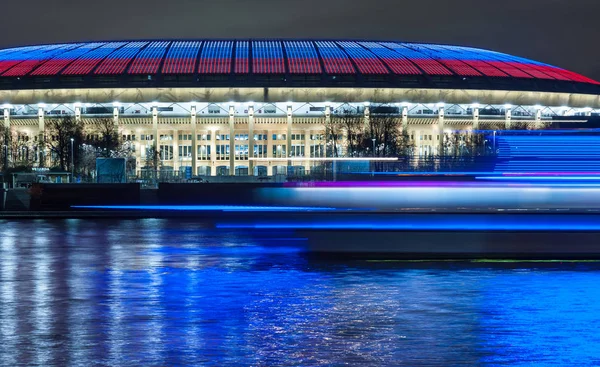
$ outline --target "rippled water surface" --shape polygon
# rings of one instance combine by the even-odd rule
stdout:
[[[325,260],[304,255],[303,242],[290,233],[217,232],[196,222],[161,220],[101,221],[76,220],[56,221],[0,221],[0,366],[171,366],[190,365],[213,366],[297,366],[562,365],[600,365],[600,265],[595,263],[509,264],[452,262],[446,263],[410,263]]]

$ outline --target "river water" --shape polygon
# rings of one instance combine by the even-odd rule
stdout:
[[[369,366],[536,365],[588,366],[600,365],[600,264],[591,262],[547,263],[399,262],[339,261],[308,256],[303,252],[305,243],[290,233],[220,232],[192,221],[148,219],[142,220],[114,220],[0,221],[0,366],[327,366]]]

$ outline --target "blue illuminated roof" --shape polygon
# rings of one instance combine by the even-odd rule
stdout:
[[[536,61],[492,51],[468,47],[384,41],[346,40],[158,40],[91,42],[19,47],[0,50],[0,89],[36,89],[41,82],[47,87],[55,84],[66,87],[93,87],[109,85],[129,86],[132,82],[138,86],[231,86],[388,87],[459,88],[554,91],[600,94],[600,83],[577,73]]]

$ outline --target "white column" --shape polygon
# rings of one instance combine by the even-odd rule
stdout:
[[[115,126],[115,128],[118,128],[119,120],[119,108],[118,106],[114,106],[113,111],[113,122]]]
[[[437,131],[439,135],[439,139],[438,152],[439,156],[444,154],[444,107],[440,107],[439,106]]]
[[[304,143],[304,156],[308,158],[305,162],[305,169],[306,171],[310,171],[311,167],[311,163],[309,159],[310,157],[310,147],[311,149],[310,142],[310,130],[308,130],[304,129],[303,132],[305,136]]]
[[[330,125],[331,123],[331,108],[328,104],[326,107],[325,114],[325,123],[326,127]],[[327,133],[327,129],[325,129],[324,143],[325,143],[324,147],[322,148],[324,149],[323,156],[326,157],[327,157],[326,143],[327,143],[328,139]],[[321,145],[321,141],[319,141],[319,145]]]
[[[153,141],[154,146],[155,154],[159,154],[159,145],[158,124],[158,110],[156,106],[152,106],[152,124],[153,128],[154,142]],[[117,117],[118,119],[118,114]]]
[[[39,147],[38,145],[39,154],[38,152],[39,161],[38,163],[39,167],[44,167],[46,158],[45,147],[45,138],[44,140],[45,132],[45,123],[44,119],[45,117],[45,113],[44,108],[40,106],[38,109],[38,141]]]
[[[542,113],[541,108],[536,108],[535,123],[535,128],[538,129],[542,127]]]
[[[511,121],[512,119],[512,112],[511,108],[506,108],[505,113],[505,128],[506,130],[510,130],[512,125]]]
[[[402,115],[402,130],[403,134],[408,134],[408,107],[403,107],[401,117]]]
[[[179,139],[178,135],[179,131],[175,129],[171,132],[173,133],[173,169],[175,170],[179,170],[182,162],[179,158]]]
[[[248,140],[249,157],[248,166],[248,175],[254,175],[254,160],[253,162],[254,154],[254,143],[255,145],[254,136],[254,106],[250,106],[248,109],[248,129],[249,133]]]
[[[218,129],[214,128],[216,129],[211,130],[211,138],[210,143],[211,153],[210,157],[211,171],[211,176],[216,176],[216,169],[218,164],[216,158],[217,158],[216,151],[216,134],[218,133]]]
[[[286,156],[289,158],[291,154],[291,149],[292,143],[291,136],[292,132],[293,114],[292,106],[291,104],[287,106],[287,125],[286,146]],[[292,165],[292,161],[288,159],[287,163],[288,167]]]
[[[81,121],[81,107],[79,106],[75,106],[75,119],[77,122]]]
[[[191,109],[191,122],[192,144],[192,150],[191,154],[192,164],[192,175],[195,176],[198,174],[197,167],[197,142],[196,119],[196,106],[192,104]],[[212,135],[211,138],[215,138]],[[212,151],[211,154],[215,154]],[[213,170],[211,168],[211,173]]]
[[[479,107],[474,107],[473,110],[473,118],[472,129],[475,130],[479,130],[479,120],[480,118]]]
[[[273,158],[273,146],[274,146],[272,137],[273,131],[274,130],[268,130],[267,133],[267,158]],[[267,170],[267,175],[272,177],[273,173],[273,167],[274,161],[270,160],[268,161]]]
[[[230,164],[230,175],[235,175],[235,139],[234,141],[235,133],[235,106],[229,106],[229,136],[230,138],[229,142],[230,146],[230,156],[229,160]]]

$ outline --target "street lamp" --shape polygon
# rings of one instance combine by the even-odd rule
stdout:
[[[74,143],[74,138],[72,138],[70,139],[71,143],[71,171],[72,175],[71,178],[71,182],[75,181],[74,180]]]
[[[375,157],[375,147],[376,139],[374,138],[372,138],[373,148],[373,157]],[[374,177],[374,174],[375,168],[373,167],[374,161],[372,165],[371,164],[372,170],[372,177]]]
[[[373,148],[373,157],[375,157],[375,149],[376,149],[375,147],[376,139],[374,138],[372,138]]]

